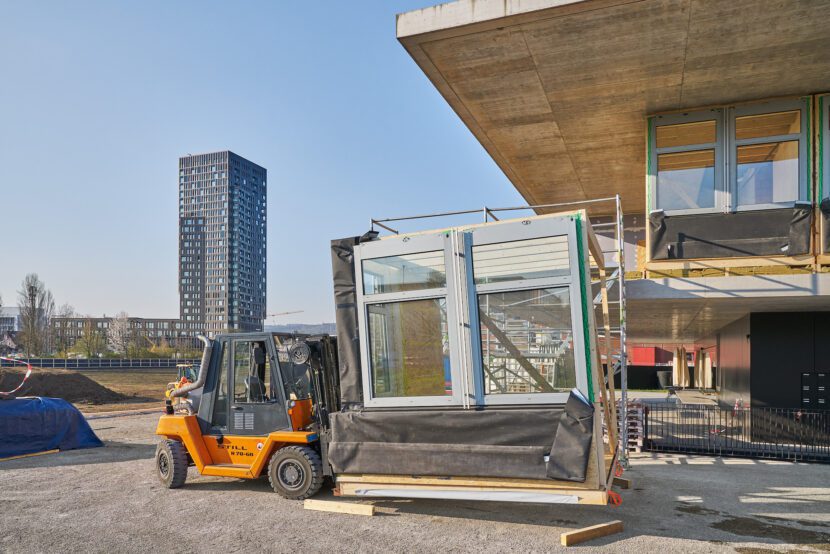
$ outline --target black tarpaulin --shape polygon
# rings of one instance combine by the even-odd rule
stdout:
[[[328,459],[335,473],[360,473],[444,475],[546,479],[544,456],[549,453],[563,411],[562,406],[535,408],[464,410],[453,409],[361,411],[342,412],[331,415],[332,438],[328,452]]]
[[[786,255],[793,256],[806,254],[810,252],[810,239],[812,231],[812,204],[808,202],[798,202],[793,209],[789,227],[789,240],[787,246]]]
[[[362,385],[355,282],[354,248],[361,240],[357,237],[331,240],[333,281],[340,381],[341,406],[347,409],[350,405],[362,403]]]
[[[651,260],[765,256],[794,256],[808,253],[810,248],[810,230],[812,222],[812,210],[809,203],[798,203],[793,207],[731,213],[716,213],[681,215],[667,215],[661,210],[652,212],[649,217],[651,237]]]
[[[547,467],[546,476],[552,479],[585,482],[587,468],[593,436],[594,414],[594,407],[580,394],[572,391],[567,402],[559,423],[553,443]]]
[[[344,412],[332,414],[332,442],[430,443],[495,445],[502,446],[539,446],[549,449],[564,408],[559,406],[546,408],[488,409],[474,410],[446,409]]]
[[[453,444],[362,442],[338,442],[329,444],[328,458],[334,472],[338,474],[350,473],[425,475],[479,477],[504,477],[534,479],[545,479],[545,461],[546,448],[530,446],[505,446]]]

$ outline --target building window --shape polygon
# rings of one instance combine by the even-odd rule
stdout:
[[[807,160],[807,100],[787,100],[677,114],[655,116],[650,119],[650,153],[649,158],[650,208],[672,213],[691,213],[724,212],[793,206],[796,201],[809,199]]]

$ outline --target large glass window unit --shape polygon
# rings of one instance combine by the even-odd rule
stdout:
[[[578,387],[589,397],[583,314],[580,253],[577,217],[545,216],[401,237],[391,237],[358,245],[355,250],[357,289],[364,399],[366,407],[553,404],[565,402],[571,388]],[[584,294],[591,301],[589,288]]]
[[[359,246],[357,251],[363,255],[358,261],[358,298],[362,299],[360,318],[364,366],[363,387],[369,398],[366,404],[379,406],[451,404],[457,401],[460,393],[455,386],[457,363],[449,345],[458,332],[456,327],[457,313],[447,308],[455,303],[450,284],[454,276],[447,236],[441,235],[385,239]]]
[[[657,116],[650,119],[651,137],[649,161],[650,209],[658,209],[670,213],[696,213],[740,211],[792,206],[799,200],[809,200],[808,139],[808,100],[787,100],[677,114]]]
[[[452,395],[446,305],[445,298],[426,299],[368,305],[368,321],[372,392],[375,398]]]

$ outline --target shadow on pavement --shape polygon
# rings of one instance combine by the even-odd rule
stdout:
[[[104,441],[103,447],[70,450],[47,454],[33,456],[0,462],[0,471],[39,468],[122,462],[143,459],[153,459],[155,452],[155,445],[151,444],[116,442],[118,441]]]

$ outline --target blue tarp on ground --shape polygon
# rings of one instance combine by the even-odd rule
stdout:
[[[64,400],[55,398],[35,397],[5,400],[0,400],[0,458],[40,452],[57,449],[64,450],[104,446],[102,442],[95,434],[81,413],[70,403]]]

